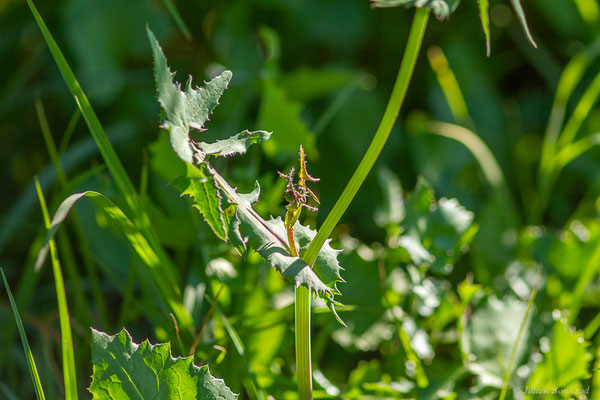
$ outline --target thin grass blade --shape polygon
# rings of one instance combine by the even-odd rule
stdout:
[[[530,297],[525,313],[521,322],[517,337],[512,349],[503,384],[502,390],[500,396],[500,400],[504,400],[507,393],[509,381],[512,374],[513,369],[518,347],[521,340],[524,329],[527,324],[532,307],[538,290],[541,283],[541,266],[539,266],[537,273],[537,278],[531,293]]]
[[[491,45],[489,21],[489,4],[488,0],[478,0],[477,2],[478,4],[479,14],[485,38],[486,46],[486,55],[489,57],[491,53]]]
[[[182,33],[188,41],[192,41],[192,36],[190,31],[174,3],[173,0],[163,0],[164,4]]]
[[[42,386],[33,355],[31,351],[21,318],[15,301],[2,268],[0,268],[0,273],[2,277],[9,299],[15,318],[21,339],[27,361],[28,368],[30,372],[31,378],[35,388],[35,392],[38,400],[45,400],[45,397]]]
[[[56,289],[56,293],[59,312],[59,317],[61,333],[61,343],[63,367],[63,374],[65,395],[65,399],[70,400],[78,400],[77,383],[72,334],[66,294],[63,276],[58,256],[56,245],[53,239],[49,239],[49,245]],[[36,187],[45,224],[47,229],[50,227],[50,219],[49,214],[43,194],[39,182],[36,177]]]
[[[104,212],[109,218],[123,233],[141,259],[147,267],[166,303],[175,316],[179,325],[186,326],[192,326],[191,318],[180,300],[182,294],[172,289],[178,287],[173,283],[175,277],[163,274],[161,267],[161,260],[157,254],[141,232],[123,212],[119,207],[99,192],[88,191],[71,195],[61,203],[52,220],[49,224],[48,232],[45,245],[40,251],[36,260],[35,267],[38,271],[43,264],[51,247],[50,243],[55,234],[67,217],[70,211],[77,201],[85,197],[91,200],[96,208]]]
[[[529,29],[525,14],[521,4],[521,0],[511,0],[511,3],[519,21],[527,38],[534,48],[537,48],[537,44],[534,39]]]

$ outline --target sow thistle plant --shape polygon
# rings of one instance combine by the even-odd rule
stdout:
[[[251,193],[241,193],[211,164],[214,159],[244,154],[251,145],[265,142],[271,136],[270,132],[245,130],[228,138],[209,142],[192,140],[191,132],[207,130],[206,123],[232,78],[231,71],[224,71],[200,87],[192,87],[191,76],[183,88],[176,82],[161,48],[151,31],[147,29],[154,60],[154,76],[163,118],[161,127],[168,131],[171,147],[185,164],[186,174],[172,183],[182,195],[189,196],[215,235],[243,253],[253,249],[295,286],[295,315],[296,369],[299,399],[312,399],[310,317],[312,296],[321,298],[337,320],[344,325],[335,308],[341,305],[336,298],[340,293],[336,285],[343,281],[338,256],[341,251],[331,247],[329,236],[352,200],[382,151],[404,100],[431,12],[440,20],[447,19],[459,4],[460,0],[372,0],[373,7],[407,6],[417,8],[393,91],[373,140],[352,177],[318,232],[299,222],[302,210],[316,211],[320,203],[318,197],[310,186],[320,181],[308,173],[306,155],[300,146],[298,171],[277,174],[287,183],[283,196],[287,202],[285,217],[264,219],[252,208],[261,198],[258,181]],[[162,248],[156,234],[149,226],[149,220],[140,198],[126,174],[88,100],[31,0],[26,0],[45,38],[61,72],[82,113],[132,216],[131,221],[122,210],[100,193],[90,191],[69,196],[59,207],[51,222],[39,186],[38,191],[48,231],[46,243],[35,262],[38,270],[50,252],[56,281],[62,334],[70,338],[70,328],[63,282],[53,237],[75,203],[83,197],[89,198],[97,208],[103,210],[124,233],[146,266],[145,272],[153,281],[183,336],[189,338],[193,329],[193,320],[182,304],[176,269]],[[237,397],[222,381],[211,376],[207,367],[195,367],[192,358],[173,358],[168,344],[151,345],[147,341],[137,345],[126,330],[112,336],[95,330],[92,333],[93,379],[89,390],[95,398],[148,398],[178,396],[182,398],[233,399]],[[65,398],[78,398],[74,363],[68,356],[69,347],[63,339]],[[15,304],[4,279],[17,320],[38,398],[45,398]],[[489,53],[489,33],[488,0],[478,0],[479,11]],[[408,359],[418,364],[418,359],[411,349],[407,335],[398,327]],[[532,41],[519,0],[510,0],[528,36]],[[409,240],[404,246],[413,259],[425,254]],[[405,236],[419,238],[424,233],[415,227]],[[427,378],[423,373],[419,387],[427,386]],[[465,237],[470,221],[460,231]],[[428,210],[431,204],[427,198],[424,204]],[[456,207],[448,203],[445,208]]]

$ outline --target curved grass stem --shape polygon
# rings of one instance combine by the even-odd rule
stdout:
[[[369,147],[346,187],[321,227],[302,258],[309,266],[313,265],[321,248],[342,216],[375,163],[385,144],[402,106],[421,46],[430,13],[425,7],[417,9],[414,17],[406,48],[394,87],[380,124]],[[301,286],[296,288],[295,296],[296,340],[296,359],[299,400],[312,400],[311,348],[310,343],[310,291],[305,287]]]
[[[347,185],[304,255],[303,260],[309,265],[313,265],[319,252],[325,241],[329,236],[348,207],[376,161],[384,146],[395,122],[407,92],[408,86],[412,76],[416,62],[419,53],[429,17],[429,11],[424,7],[416,10],[406,48],[394,87],[382,119],[373,139],[364,156]]]

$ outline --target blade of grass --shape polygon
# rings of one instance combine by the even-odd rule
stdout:
[[[163,0],[164,4],[179,28],[187,40],[190,41],[192,40],[192,36],[190,31],[174,3],[173,0]]]
[[[465,101],[456,78],[441,48],[437,46],[432,46],[427,49],[427,54],[431,67],[434,72],[446,99],[447,103],[456,122],[461,125],[472,126],[472,121]]]
[[[537,45],[530,32],[524,11],[523,10],[520,0],[510,0],[516,15],[525,33],[527,38],[534,48],[537,48]]]
[[[491,44],[489,22],[489,5],[488,0],[477,0],[479,13],[480,18],[485,38],[486,46],[486,55],[489,57],[491,53]]]
[[[455,140],[464,145],[472,154],[476,159],[481,168],[486,180],[492,189],[505,195],[508,195],[508,188],[502,171],[492,152],[482,139],[469,129],[453,124],[441,122],[433,122],[426,125],[428,131],[435,134]]]
[[[45,397],[42,386],[33,355],[31,351],[21,318],[15,301],[10,290],[6,277],[2,268],[0,268],[0,272],[4,283],[15,318],[21,339],[25,355],[27,359],[27,363],[31,378],[35,388],[36,396],[38,400],[44,400]]]
[[[98,147],[116,184],[125,200],[132,217],[132,221],[145,237],[160,260],[158,266],[164,274],[176,278],[169,289],[174,292],[177,299],[181,299],[180,287],[176,284],[179,280],[178,272],[160,244],[158,237],[152,228],[150,220],[134,187],[109,140],[100,122],[61,51],[35,6],[32,0],[26,0],[29,7],[53,56],[63,78],[75,100]],[[186,336],[190,336],[193,329],[193,321],[179,300],[180,306],[178,312],[174,312],[178,320],[178,324],[185,332]],[[160,285],[160,281],[155,282]]]
[[[423,7],[416,10],[405,51],[394,87],[387,106],[379,126],[372,141],[363,158],[340,196],[304,255],[303,259],[309,266],[313,265],[320,250],[344,213],[364,181],[382,150],[392,129],[404,100],[414,69],[426,28],[429,16],[429,11]]]
[[[50,251],[55,283],[61,333],[61,343],[63,367],[63,374],[65,395],[65,399],[70,400],[77,400],[77,384],[73,345],[70,320],[68,310],[67,300],[63,277],[56,247],[54,240],[50,238],[49,243]],[[50,218],[44,197],[39,182],[36,177],[36,187],[44,221],[47,229],[50,229]]]
[[[141,232],[129,219],[118,206],[98,192],[88,191],[87,192],[77,193],[70,196],[62,202],[49,225],[49,229],[45,246],[41,249],[35,264],[36,269],[41,268],[49,249],[51,250],[50,242],[76,202],[83,197],[89,198],[98,209],[103,211],[109,218],[123,233],[141,259],[147,267],[164,300],[177,319],[178,325],[187,318],[191,318],[185,308],[172,288],[176,286],[172,283],[173,277],[164,274],[160,266],[161,260]]]
[[[576,5],[581,16],[591,27],[597,29],[597,23],[600,16],[600,7],[596,0],[574,0],[575,5]]]
[[[509,381],[511,376],[515,361],[517,352],[522,336],[523,332],[528,320],[529,316],[531,310],[538,290],[541,283],[541,266],[538,266],[536,283],[535,283],[524,315],[520,325],[516,340],[512,348],[510,357],[506,372],[504,379],[503,385],[499,399],[504,400],[507,393]]]
[[[81,115],[79,108],[76,108],[71,117],[63,134],[59,147],[59,155],[65,153],[72,137],[74,133],[78,122]]]
[[[76,264],[73,249],[65,231],[61,231],[58,236],[58,244],[61,250],[63,260],[68,279],[72,287],[72,291],[74,303],[74,312],[77,317],[82,323],[82,325],[91,325],[90,314],[84,296],[79,273]],[[35,103],[36,110],[40,126],[44,139],[51,161],[55,168],[60,185],[64,189],[68,184],[68,180],[64,171],[61,165],[59,155],[47,119],[44,107],[38,96]]]

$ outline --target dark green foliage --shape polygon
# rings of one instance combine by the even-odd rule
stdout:
[[[0,397],[29,399],[35,396],[19,333],[24,328],[46,398],[64,398],[57,299],[50,263],[34,273],[35,258],[49,236],[40,217],[33,179],[38,174],[52,214],[63,221],[54,236],[65,281],[80,398],[89,398],[93,361],[89,325],[113,334],[125,327],[142,342],[137,351],[166,353],[168,362],[194,354],[180,365],[210,381],[206,366],[242,399],[297,397],[294,345],[293,284],[315,287],[324,297],[313,300],[312,329],[314,397],[358,399],[498,399],[523,313],[541,267],[539,290],[518,346],[505,400],[517,398],[528,388],[586,391],[588,399],[598,397],[598,297],[600,256],[598,132],[600,128],[598,61],[600,9],[596,1],[534,0],[530,1],[334,0],[325,2],[127,1],[59,0],[35,4],[57,43],[51,53],[26,3],[0,1],[0,183],[0,260],[23,323],[14,324],[11,299],[0,290]],[[382,154],[311,270],[288,253],[284,226],[286,182],[276,175],[296,166],[299,145],[303,144],[312,174],[322,179],[310,186],[321,201],[318,213],[304,212],[294,230],[301,257],[334,204],[373,136],[388,99],[416,7],[432,11],[443,23],[431,19],[405,103]],[[456,135],[425,135],[442,123],[463,129]],[[327,308],[335,304],[328,292],[345,305],[334,308],[347,327],[336,322]],[[425,54],[444,54],[445,64],[432,69]],[[36,105],[44,110],[49,128],[42,138]],[[158,42],[147,43],[147,27],[155,33],[169,59],[170,71]],[[122,331],[111,344],[138,346]],[[153,84],[152,56],[157,58],[159,89]],[[65,56],[56,68],[56,48]],[[216,180],[226,179],[228,194]]]

